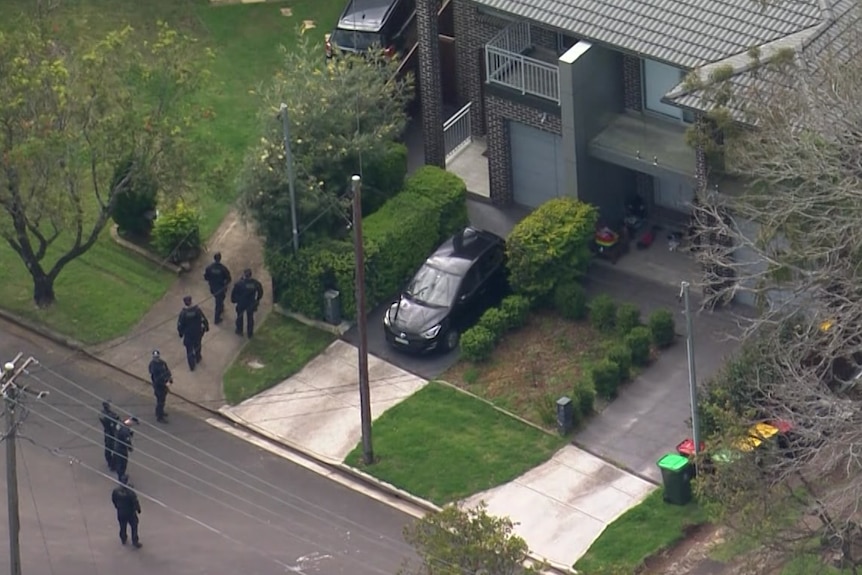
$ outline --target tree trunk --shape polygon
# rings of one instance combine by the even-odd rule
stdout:
[[[40,308],[50,307],[55,302],[54,279],[43,273],[39,272],[33,274],[34,289],[33,294],[35,304]]]

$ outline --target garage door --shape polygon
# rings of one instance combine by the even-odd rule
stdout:
[[[564,167],[562,151],[562,138],[558,135],[515,122],[510,122],[509,126],[513,195],[515,203],[530,207],[537,207],[548,200],[563,195],[564,185]]]

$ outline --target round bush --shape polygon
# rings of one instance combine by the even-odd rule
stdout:
[[[633,364],[639,366],[644,366],[648,364],[650,359],[650,351],[651,335],[649,329],[645,327],[635,327],[625,338],[625,344],[629,347]]]
[[[612,345],[608,348],[606,357],[617,365],[619,369],[619,377],[621,382],[628,381],[631,375],[632,357],[632,350],[624,343],[617,343]]]
[[[573,396],[576,409],[584,419],[593,413],[596,393],[592,383],[587,377],[578,382],[575,386]]]
[[[531,303],[529,299],[520,295],[510,295],[503,299],[500,306],[500,309],[506,319],[507,325],[507,329],[515,329],[521,327],[526,323],[531,307]]]
[[[495,344],[495,336],[485,327],[478,325],[462,333],[460,341],[461,353],[464,358],[470,361],[479,362],[486,360],[490,355],[494,348]]]
[[[640,310],[636,305],[629,303],[623,303],[618,307],[616,314],[616,328],[621,335],[626,335],[633,329],[641,325],[641,314]]]
[[[508,319],[504,313],[499,309],[495,308],[490,308],[484,312],[479,321],[478,326],[485,328],[493,335],[495,342],[499,341],[508,329]]]
[[[614,329],[616,317],[616,304],[611,297],[605,294],[601,294],[593,299],[589,304],[589,312],[591,324],[598,330],[607,332]]]
[[[199,253],[201,245],[200,230],[200,219],[196,209],[179,200],[173,208],[158,215],[152,231],[152,244],[158,253],[173,263],[178,263],[194,259]]]
[[[111,212],[111,217],[121,231],[140,238],[146,238],[152,229],[153,220],[150,216],[154,214],[157,204],[158,183],[150,171],[139,166],[129,158],[116,168],[111,184],[112,190],[116,190],[114,203]]]
[[[553,296],[553,301],[554,309],[566,319],[575,320],[581,320],[587,317],[587,297],[584,289],[579,283],[565,283],[556,287]]]
[[[597,394],[607,399],[612,399],[616,397],[618,388],[620,383],[619,372],[619,366],[609,359],[603,359],[594,364],[590,370],[591,378]]]
[[[669,310],[661,309],[654,312],[649,319],[649,328],[653,342],[658,348],[663,349],[669,347],[673,342],[675,338],[675,323],[673,315]]]

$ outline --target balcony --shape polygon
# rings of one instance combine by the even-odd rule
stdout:
[[[514,90],[523,95],[529,95],[546,99],[559,104],[560,100],[559,77],[557,54],[550,50],[544,50],[534,46],[531,37],[531,27],[529,22],[516,22],[502,30],[485,45],[486,82],[490,84]],[[546,61],[525,55],[529,53],[544,57]]]

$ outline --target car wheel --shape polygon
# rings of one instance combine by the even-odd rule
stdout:
[[[444,344],[446,351],[451,351],[457,348],[459,344],[460,340],[460,334],[455,328],[448,330],[445,336]]]

